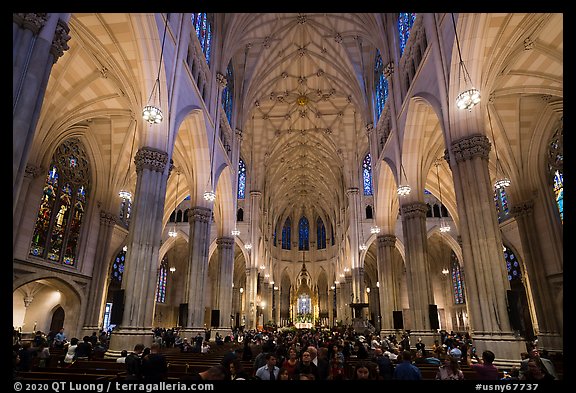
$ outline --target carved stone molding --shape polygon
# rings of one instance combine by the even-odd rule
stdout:
[[[250,196],[255,198],[256,197],[261,197],[262,195],[263,194],[259,191],[257,190],[254,190],[250,191]]]
[[[144,169],[148,169],[152,171],[163,172],[168,162],[168,154],[163,151],[149,147],[143,147],[137,152],[134,160],[136,167],[136,171],[139,172]]]
[[[216,76],[216,80],[220,88],[224,89],[227,85],[227,80],[225,76],[221,73],[217,72]]]
[[[241,141],[243,137],[243,131],[241,129],[237,128],[236,127],[235,133],[238,139],[239,140]]]
[[[30,164],[26,164],[25,172],[24,176],[28,178],[37,178],[43,172],[43,168],[42,167]]]
[[[68,33],[71,31],[66,21],[58,20],[55,33],[50,50],[50,52],[54,57],[54,63],[56,63],[59,57],[63,55],[65,51],[69,49],[67,42],[71,37]]]
[[[377,238],[378,244],[379,246],[388,247],[394,247],[397,239],[395,235],[386,234],[384,235],[379,235]]]
[[[367,125],[366,123],[365,129],[367,134],[370,135],[374,129],[374,127],[373,123],[368,123]]]
[[[355,187],[351,187],[346,190],[346,194],[349,195],[354,194],[358,194],[359,190],[359,189]]]
[[[216,239],[217,248],[220,249],[232,249],[234,245],[234,239],[230,237],[222,237]]]
[[[533,206],[534,204],[532,200],[527,200],[518,203],[514,205],[511,209],[511,214],[515,217],[520,217],[527,216],[533,214]]]
[[[47,13],[13,13],[13,22],[26,29],[31,30],[34,35],[37,35],[41,29],[45,24],[47,20]]]
[[[196,222],[209,223],[211,219],[211,213],[212,213],[211,209],[210,209],[203,207],[193,207],[188,210],[188,216],[189,222]]]
[[[526,50],[526,51],[534,49],[534,40],[530,37],[529,37],[525,39],[523,43],[524,43],[524,50]]]
[[[108,212],[102,211],[100,213],[100,224],[103,225],[107,225],[112,226],[116,224],[116,216],[113,214]]]
[[[394,64],[393,62],[389,62],[384,68],[384,74],[387,79],[390,79],[394,72]]]
[[[480,158],[488,160],[491,145],[487,137],[483,135],[472,135],[452,142],[451,147],[452,152],[457,162],[461,162],[479,156]]]
[[[426,218],[426,214],[428,209],[426,203],[417,201],[417,202],[408,203],[401,206],[401,210],[402,216],[409,219],[414,218]]]

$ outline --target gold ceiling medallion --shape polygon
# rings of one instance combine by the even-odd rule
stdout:
[[[306,96],[302,95],[297,98],[297,101],[296,101],[299,106],[306,106],[308,104],[309,100]]]

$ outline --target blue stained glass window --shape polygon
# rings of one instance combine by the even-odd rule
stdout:
[[[563,224],[563,175],[559,170],[555,171],[554,182],[554,191],[557,204],[560,216],[562,222]]]
[[[45,182],[29,251],[31,255],[69,266],[76,265],[76,256],[81,230],[81,226],[86,209],[88,185],[90,180],[89,165],[83,145],[78,138],[70,138],[58,146],[53,156]]]
[[[398,22],[399,43],[400,47],[400,55],[402,56],[403,53],[410,34],[410,31],[413,25],[416,18],[416,13],[399,13]]]
[[[246,179],[246,166],[243,160],[240,157],[239,161],[238,174],[238,190],[237,199],[244,199],[245,197]]]
[[[455,304],[464,304],[465,302],[464,284],[463,279],[463,272],[460,265],[455,253],[452,250],[451,255],[451,268],[452,280],[454,299]]]
[[[126,251],[122,250],[117,254],[117,255],[113,263],[111,274],[112,274],[112,280],[121,283],[122,281],[125,265]]]
[[[325,227],[323,221],[320,217],[318,217],[317,222],[317,248],[320,249],[325,249],[326,247],[326,232]]]
[[[291,248],[291,221],[289,217],[288,217],[285,222],[282,231],[282,249],[290,250]]]
[[[508,281],[516,280],[521,278],[521,272],[519,263],[512,250],[505,246],[504,247],[504,256],[506,264],[508,275]]]
[[[233,72],[232,63],[230,62],[227,68],[226,77],[227,83],[222,92],[222,105],[227,117],[229,124],[231,124],[232,112],[233,103],[234,85]]]
[[[212,38],[212,23],[210,19],[210,15],[206,13],[192,13],[192,22],[195,28],[200,44],[208,65],[210,65],[210,58]]]
[[[167,272],[167,261],[168,260],[164,259],[161,264],[158,272],[158,276],[156,292],[156,302],[161,303],[165,303],[166,299],[166,294]]]
[[[497,188],[494,192],[494,201],[496,208],[498,217],[498,221],[501,222],[510,217],[508,204],[506,192],[504,188]]]
[[[375,72],[375,83],[376,103],[376,107],[377,117],[379,118],[383,110],[388,97],[388,82],[386,77],[384,73],[384,67],[382,58],[378,49],[376,53],[375,66],[374,70]]]
[[[364,195],[368,196],[373,195],[372,181],[371,162],[371,157],[369,152],[365,157],[362,165],[363,169],[363,183]]]
[[[306,217],[302,217],[299,222],[299,250],[309,250],[309,223]]]

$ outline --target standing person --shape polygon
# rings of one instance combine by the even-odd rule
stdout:
[[[412,364],[412,356],[410,351],[404,350],[401,355],[402,361],[396,365],[393,375],[393,380],[421,380],[422,378],[420,369],[416,366]]]
[[[281,365],[283,369],[287,370],[287,371],[291,378],[294,376],[296,367],[298,365],[299,361],[296,350],[294,348],[290,348],[288,351],[288,358],[284,361],[282,365]]]
[[[237,358],[233,358],[229,364],[230,380],[245,380],[249,379],[249,378],[248,374],[244,371],[241,361]]]
[[[310,352],[311,358],[311,362],[317,366],[318,372],[317,380],[326,380],[328,376],[329,372],[329,363],[326,358],[327,354],[327,348],[323,347],[319,349],[313,346],[308,346],[307,350]],[[322,356],[318,356],[320,352],[322,352]]]
[[[459,364],[458,359],[452,356],[447,356],[443,365],[439,367],[435,379],[438,380],[464,380],[464,375],[460,368]]]
[[[295,376],[298,380],[300,374],[310,374],[314,375],[314,376],[317,381],[318,377],[318,368],[311,360],[311,355],[309,351],[305,350],[301,355],[301,359],[295,370]]]
[[[151,344],[150,351],[149,355],[142,360],[142,375],[144,380],[149,381],[164,381],[167,377],[168,369],[166,357],[162,354],[160,352],[161,345],[156,342]]]
[[[63,348],[65,343],[68,341],[64,332],[64,328],[61,328],[59,332],[55,335],[54,340],[54,346],[57,348]]]
[[[144,349],[144,344],[136,344],[133,351],[127,356],[125,362],[127,374],[125,380],[140,380],[142,377],[142,364],[141,355]]]
[[[418,338],[417,342],[415,346],[417,351],[419,351],[422,355],[423,358],[427,358],[426,353],[425,344],[423,343],[421,338]]]
[[[520,371],[520,379],[523,379],[522,376],[524,373],[528,371],[528,363],[530,359],[538,358],[540,361],[536,363],[536,364],[543,369],[542,371],[546,373],[551,375],[554,379],[558,379],[554,365],[549,359],[541,358],[538,348],[534,346],[530,349],[528,355],[528,359],[521,360]]]
[[[481,380],[499,380],[499,372],[497,367],[492,364],[495,359],[495,355],[491,350],[486,350],[482,353],[482,357],[483,358],[479,359],[475,351],[471,351],[471,355],[467,357],[467,363],[476,373],[476,379]],[[475,364],[472,364],[471,359],[474,356],[479,362]]]
[[[542,358],[538,357],[534,357],[527,360],[527,368],[524,373],[520,376],[519,380],[534,381],[542,381],[555,380],[556,378],[549,373],[547,371],[545,367],[542,363]]]
[[[272,353],[267,353],[265,358],[266,360],[266,364],[256,370],[255,376],[262,380],[274,380],[278,379],[279,369],[276,365],[277,357]]]
[[[384,380],[391,380],[393,375],[394,370],[394,366],[391,361],[389,357],[384,355],[381,348],[377,348],[374,352],[374,356],[372,359],[373,362],[377,364],[380,376]]]

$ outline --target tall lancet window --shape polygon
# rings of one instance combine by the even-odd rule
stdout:
[[[369,196],[373,195],[372,179],[371,156],[369,152],[365,157],[363,161],[362,167],[363,179],[363,187],[365,196]]]
[[[504,245],[504,257],[508,274],[508,281],[518,280],[522,279],[521,278],[521,270],[519,260],[511,249]]]
[[[508,201],[506,192],[504,187],[501,187],[494,190],[494,202],[496,207],[498,222],[501,222],[505,220],[510,217]]]
[[[158,270],[158,274],[156,292],[156,302],[161,303],[166,303],[166,295],[167,273],[168,270],[167,265],[167,261],[166,256],[162,261]]]
[[[124,247],[116,256],[112,266],[111,277],[112,281],[117,282],[115,283],[121,284],[125,267],[126,247]]]
[[[454,304],[464,304],[465,302],[463,272],[460,265],[456,255],[453,250],[451,253],[451,261],[450,261],[452,280],[454,299]]]
[[[553,177],[553,186],[554,194],[558,208],[559,214],[563,224],[563,124],[554,134],[549,145],[549,151],[548,155],[549,165],[549,170]]]
[[[234,87],[233,70],[232,63],[230,62],[227,67],[226,76],[227,83],[225,87],[222,91],[222,106],[226,115],[229,124],[231,124],[232,113],[233,103]]]
[[[299,250],[309,250],[309,223],[306,217],[302,217],[299,222]]]
[[[245,197],[246,181],[246,166],[242,158],[239,159],[238,176],[238,190],[237,199],[244,199]]]
[[[53,156],[46,179],[34,229],[29,254],[49,261],[74,267],[77,261],[77,251],[83,218],[86,210],[87,196],[90,183],[90,171],[86,153],[83,145],[78,138],[70,138],[59,145]]]
[[[403,53],[410,34],[410,32],[416,18],[416,13],[399,13],[398,20],[399,46],[400,44],[400,55],[402,56]]]
[[[291,221],[289,217],[285,220],[285,221],[284,225],[282,229],[282,249],[290,250],[291,248]]]
[[[323,221],[320,217],[318,217],[317,222],[317,248],[320,249],[325,249],[326,247],[326,230]]]
[[[388,82],[386,77],[384,73],[384,67],[382,58],[379,50],[376,51],[375,66],[374,70],[375,72],[375,83],[376,107],[377,116],[379,119],[383,110],[388,97]]]
[[[212,27],[212,15],[207,13],[192,13],[192,22],[194,27],[204,55],[206,59],[207,64],[210,65],[210,60],[213,28]]]

